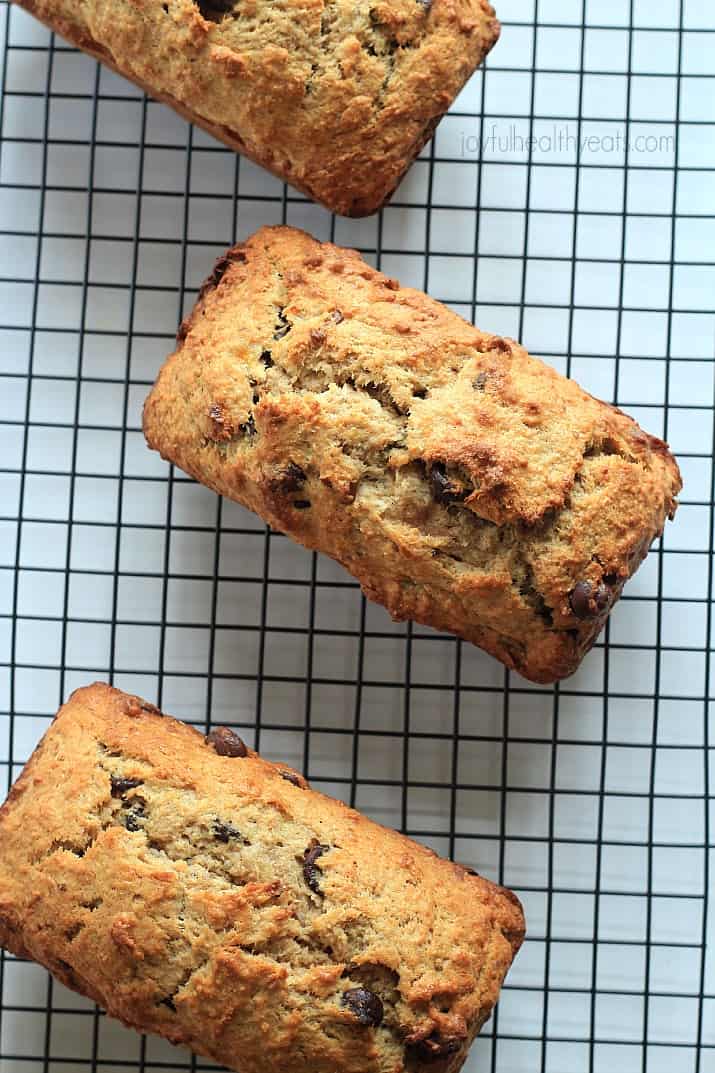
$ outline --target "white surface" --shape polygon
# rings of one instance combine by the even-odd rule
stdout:
[[[357,806],[518,889],[526,907],[530,934],[509,978],[496,1022],[476,1045],[468,1069],[507,1073],[713,1073],[715,1069],[715,978],[710,959],[699,999],[705,901],[707,649],[712,640],[707,595],[712,474],[715,307],[715,9],[709,0],[587,0],[585,29],[577,0],[542,0],[534,2],[501,0],[503,34],[485,76],[476,75],[380,220],[334,221],[261,170],[236,157],[65,45],[15,8],[10,13],[0,167],[0,783],[17,774],[58,704],[76,685],[107,677],[187,719],[237,722],[268,757],[304,766],[316,786],[349,800],[354,773]],[[364,609],[358,590],[338,567],[266,532],[256,518],[174,473],[146,449],[139,429],[142,400],[211,261],[233,238],[282,219],[360,249],[401,280],[426,289],[484,327],[513,335],[590,390],[622,405],[653,432],[668,435],[687,481],[678,518],[631,584],[611,620],[610,637],[559,690],[532,687],[476,650],[417,627],[411,636],[373,605]],[[187,1055],[153,1039],[145,1044],[57,985],[50,989],[42,969],[6,958],[0,1028],[0,1073],[90,1069],[179,1068]],[[657,140],[618,149],[629,116],[629,134]],[[530,152],[518,139],[543,138]]]

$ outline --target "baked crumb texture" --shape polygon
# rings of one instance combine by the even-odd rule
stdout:
[[[361,216],[373,213],[385,203],[469,77],[499,37],[499,26],[488,0],[274,0],[18,0],[22,6],[73,43],[97,57],[225,142],[339,214]]]
[[[623,412],[599,401],[509,340],[477,330],[443,305],[373,270],[354,252],[319,242],[291,228],[266,228],[221,258],[179,333],[178,350],[168,359],[144,408],[144,428],[149,445],[206,485],[254,510],[278,530],[339,560],[360,582],[366,596],[384,605],[395,619],[410,619],[453,633],[481,647],[531,680],[547,683],[573,673],[600,632],[610,608],[675,509],[681,482],[677,464],[663,442],[645,433]]]
[[[506,972],[525,935],[522,909],[515,895],[309,788],[302,775],[260,759],[227,729],[205,737],[143,701],[100,683],[75,692],[56,718],[0,811],[0,944],[45,966],[64,984],[94,1000],[129,1026],[156,1033],[244,1073],[412,1073],[423,1070],[452,1073],[460,1068],[471,1041],[490,1014]]]

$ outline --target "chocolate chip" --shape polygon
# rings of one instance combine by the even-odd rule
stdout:
[[[315,838],[304,852],[303,863],[303,872],[305,881],[310,889],[317,894],[322,894],[319,884],[319,879],[321,876],[321,871],[315,863],[317,858],[330,851],[330,846],[319,844]]]
[[[282,489],[287,492],[292,492],[299,491],[306,478],[306,475],[302,468],[290,461],[280,480]]]
[[[284,311],[280,310],[278,314],[277,321],[278,321],[274,329],[274,339],[279,340],[284,337],[290,332],[292,325],[287,320],[284,315]]]
[[[224,757],[241,758],[245,758],[248,754],[248,750],[245,744],[239,736],[232,730],[226,727],[219,727],[210,731],[207,737],[208,744],[212,746],[217,754]]]
[[[303,510],[311,508],[311,502],[308,500],[301,499],[293,501],[293,507],[298,510]]]
[[[429,472],[429,478],[433,495],[436,501],[444,504],[448,504],[463,501],[469,493],[457,485],[447,476],[445,466],[440,463],[434,463]]]
[[[426,1063],[437,1061],[459,1051],[462,1045],[462,1041],[454,1038],[440,1036],[439,1032],[433,1032],[426,1038],[413,1042],[407,1042],[408,1050],[419,1060]]]
[[[344,319],[342,312],[337,309],[330,314],[333,321],[337,324],[341,323]]]
[[[571,592],[569,598],[569,603],[574,614],[580,619],[586,619],[594,616],[590,604],[592,587],[589,581],[583,581],[577,583]]]
[[[477,376],[474,380],[472,385],[475,391],[483,392],[488,378],[486,372],[482,371]]]
[[[232,11],[236,0],[195,0],[196,3],[202,17],[208,21],[215,21],[218,16],[226,15]],[[243,258],[245,261],[245,254]]]
[[[239,424],[238,428],[241,433],[251,438],[256,435],[256,427],[253,415],[249,414],[247,421],[244,423]]]
[[[427,395],[427,390],[423,388],[417,389],[412,392],[413,397],[420,399],[425,399]]]
[[[176,1012],[176,1007],[172,996],[168,996],[159,1000],[159,1005],[163,1005],[173,1012]]]
[[[228,269],[233,262],[246,262],[246,254],[241,250],[233,248],[216,260],[212,273],[202,284],[199,293],[199,298],[203,297],[210,291],[217,287]],[[203,3],[203,0],[199,0],[200,7],[202,3],[206,10],[201,14],[208,18],[214,17],[218,11],[230,11],[233,0],[210,0],[210,3]],[[228,7],[224,6],[228,2]]]
[[[349,1008],[351,1012],[363,1026],[377,1027],[381,1024],[384,1014],[383,1004],[379,996],[367,988],[359,987],[345,991],[342,996],[342,1004]]]
[[[125,818],[125,826],[127,831],[134,832],[139,831],[141,828],[140,822],[144,817],[144,810],[140,807],[135,807],[127,811]]]
[[[274,366],[274,362],[271,355],[271,351],[265,350],[260,354],[260,360],[266,368],[270,368]]]
[[[121,798],[130,790],[142,785],[142,780],[111,775],[111,796],[115,798]]]
[[[610,594],[607,585],[599,584],[595,590],[589,581],[581,581],[576,584],[569,597],[569,602],[574,615],[578,618],[584,620],[598,617],[608,607],[610,600]]]
[[[305,779],[297,773],[289,770],[283,770],[279,773],[283,779],[302,789],[307,787],[307,783]]]
[[[216,839],[221,842],[228,843],[232,839],[238,839],[245,843],[242,834],[236,827],[229,823],[216,819],[213,824],[213,832]]]
[[[231,263],[231,259],[227,256],[222,256],[216,261],[211,275],[204,286],[216,287],[221,281],[224,275]],[[216,6],[217,0],[211,6]]]
[[[274,495],[284,497],[300,491],[306,479],[306,474],[302,468],[293,462],[289,462],[285,470],[269,480],[269,486],[270,490]]]

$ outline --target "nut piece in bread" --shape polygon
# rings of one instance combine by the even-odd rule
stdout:
[[[412,619],[470,640],[531,680],[547,683],[573,673],[603,627],[610,608],[675,509],[681,482],[677,464],[662,441],[645,433],[624,412],[599,401],[509,340],[479,330],[439,303],[372,269],[357,253],[316,241],[301,231],[281,227],[263,229],[220,259],[179,333],[178,349],[166,362],[144,408],[144,428],[148,444],[202,483],[254,510],[277,529],[341,562],[360,582],[364,592],[398,619]]]
[[[524,919],[517,896],[311,789],[301,775],[261,759],[228,727],[204,736],[143,701],[100,683],[75,692],[56,718],[0,811],[0,943],[16,954],[37,960],[68,986],[91,998],[127,1025],[161,1035],[244,1073],[457,1073],[470,1043],[492,1011],[505,975],[524,937]]]
[[[337,213],[356,217],[374,213],[387,201],[447,109],[498,38],[499,26],[488,0],[255,0],[16,0],[23,7],[54,30],[230,146]]]

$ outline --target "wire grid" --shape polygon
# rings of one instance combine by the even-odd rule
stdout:
[[[0,6],[4,43],[0,176],[0,320],[0,602],[0,760],[3,783],[15,778],[58,705],[76,685],[106,679],[202,726],[227,722],[271,758],[301,767],[316,786],[516,889],[525,904],[530,933],[506,984],[497,1013],[474,1048],[466,1069],[506,1073],[713,1073],[715,1069],[715,977],[708,955],[708,705],[711,651],[713,390],[715,322],[715,10],[708,0],[501,0],[503,35],[484,73],[475,75],[387,210],[369,221],[336,220],[46,32],[19,9]],[[426,290],[485,327],[514,336],[593,392],[622,404],[650,430],[669,437],[687,481],[677,521],[626,590],[603,640],[575,676],[556,688],[534,687],[473,648],[422,628],[392,623],[336,565],[267,530],[254,516],[189,481],[146,449],[140,432],[140,405],[214,255],[264,222],[287,222],[359,249],[382,269]],[[182,1051],[123,1029],[29,963],[5,955],[1,962],[0,1073],[205,1068]]]

